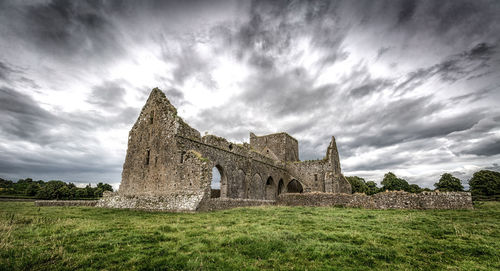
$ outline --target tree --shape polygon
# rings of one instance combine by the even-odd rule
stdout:
[[[95,189],[94,192],[94,197],[102,197],[103,195],[103,191],[101,187],[99,187]]]
[[[25,193],[28,196],[35,196],[38,192],[40,189],[40,185],[37,183],[30,183],[27,187]]]
[[[78,199],[85,198],[86,192],[85,194],[85,190],[81,188],[76,188],[75,194],[75,198]]]
[[[89,183],[85,188],[85,194],[84,192],[85,197],[90,198],[94,197],[94,190]]]
[[[416,184],[411,184],[410,183],[408,192],[413,193],[419,193],[423,191],[423,189]]]
[[[469,181],[470,190],[472,195],[476,199],[480,198],[493,199],[500,199],[500,172],[498,172],[487,170],[481,170],[475,173],[474,173],[472,177]]]
[[[397,177],[394,173],[390,172],[388,172],[388,173],[384,175],[384,180],[380,183],[384,186],[381,188],[384,190],[396,190],[409,191],[410,188],[408,183],[406,180],[398,178]]]
[[[346,177],[346,178],[351,185],[352,189],[352,193],[365,193],[368,191],[368,187],[367,187],[364,179],[357,176],[348,176],[350,177]]]
[[[433,185],[439,190],[442,191],[463,191],[464,189],[459,179],[448,173],[444,173],[441,177],[439,181]]]
[[[57,199],[69,199],[70,197],[70,191],[71,193],[70,187],[69,189],[67,185],[63,185],[65,186],[60,187],[57,192]]]
[[[41,187],[36,196],[37,198],[44,199],[60,199],[62,195],[62,193],[66,193],[65,192],[64,190],[59,190],[67,185],[63,182],[58,180],[51,180]]]
[[[99,182],[97,185],[97,189],[98,188],[102,189],[102,191],[108,191],[113,192],[113,189],[111,185],[106,183]]]
[[[74,199],[78,198],[78,190],[82,190],[77,187],[73,185],[74,186],[67,186],[70,187],[70,194],[69,198],[71,199]]]
[[[371,195],[373,195],[379,192],[380,189],[378,188],[376,183],[373,181],[368,181],[367,183],[366,181],[367,190],[366,194]]]

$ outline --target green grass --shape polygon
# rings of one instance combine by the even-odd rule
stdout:
[[[0,202],[0,270],[71,270],[75,269],[100,270],[208,269],[245,270],[276,269],[318,270],[388,270],[496,270],[500,269],[500,202],[483,203],[474,210],[438,210],[434,211],[402,210],[371,210],[348,208],[276,207],[243,208],[207,213],[175,214],[103,209],[87,207],[35,207],[32,202]]]

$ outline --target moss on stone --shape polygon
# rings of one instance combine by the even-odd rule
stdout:
[[[210,160],[209,159],[202,156],[202,154],[196,151],[192,150],[188,151],[192,153],[202,162],[210,162]]]

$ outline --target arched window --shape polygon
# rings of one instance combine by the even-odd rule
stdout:
[[[267,185],[273,185],[273,180],[271,176],[267,179],[266,184]]]
[[[267,179],[265,189],[265,199],[268,200],[275,200],[277,195],[276,191],[276,187],[274,184],[273,178],[271,176]]]
[[[287,192],[290,193],[303,193],[303,189],[302,184],[298,181],[294,179],[288,183],[287,188]]]
[[[216,166],[212,168],[212,172],[211,191],[211,198],[219,198],[221,193],[220,192],[221,185],[221,181],[223,174],[222,169],[220,166]]]
[[[280,179],[278,183],[278,195],[279,195],[285,191],[283,191],[284,189],[284,184],[283,179]]]

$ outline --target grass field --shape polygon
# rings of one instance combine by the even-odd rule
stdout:
[[[323,269],[362,270],[376,269],[383,270],[427,270],[431,269],[466,270],[500,270],[500,202],[483,203],[474,210],[439,210],[435,211],[399,210],[371,210],[347,208],[275,207],[243,208],[215,212],[188,214],[150,213],[135,211],[102,209],[87,207],[35,207],[32,202],[0,202],[0,270],[62,270],[85,269],[105,270],[214,269],[239,270],[281,269],[314,270]]]

